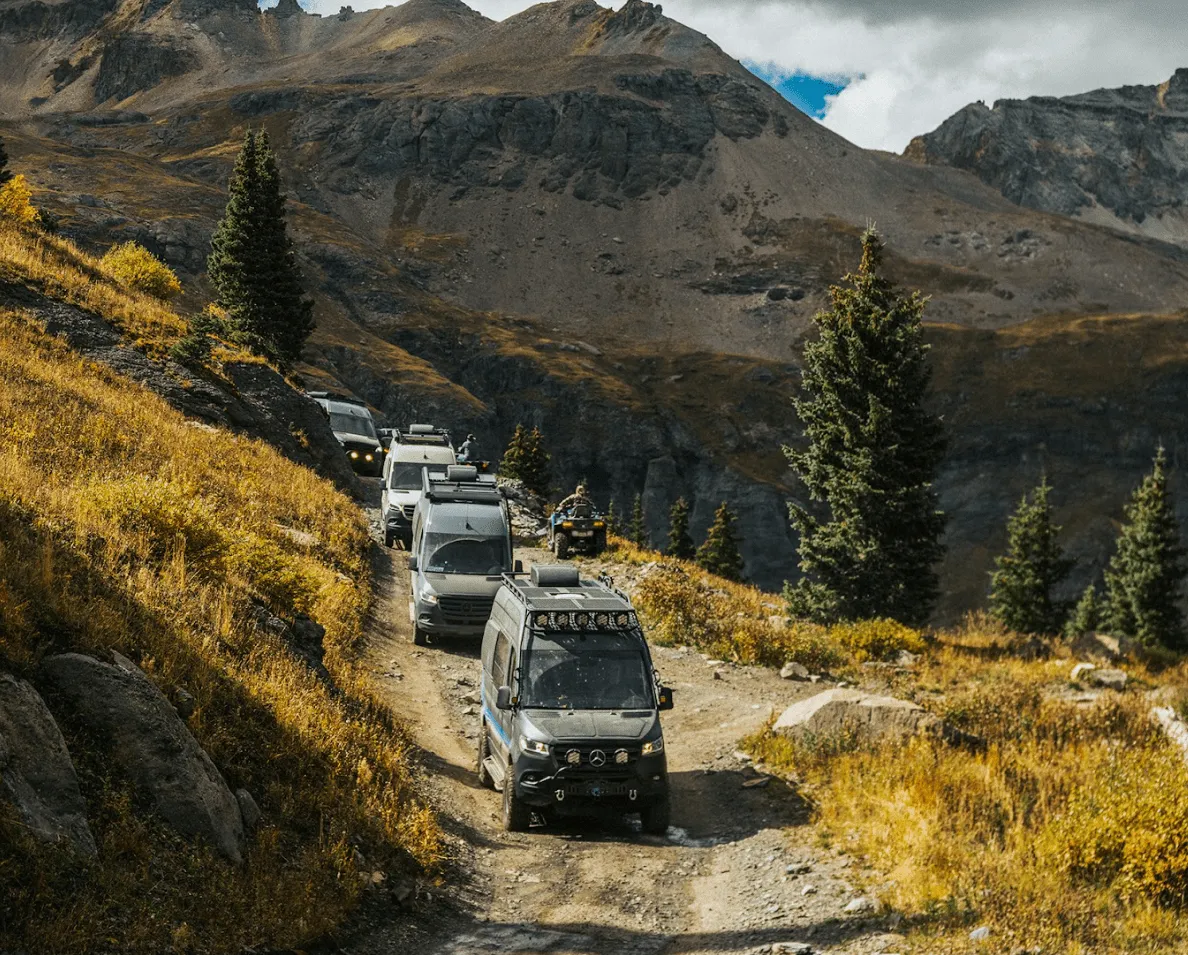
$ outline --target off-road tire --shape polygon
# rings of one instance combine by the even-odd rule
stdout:
[[[598,532],[594,539],[592,554],[594,555],[598,555],[605,551],[607,547],[607,537],[605,532]]]
[[[428,638],[426,633],[418,626],[414,625],[413,642],[415,646],[423,647],[428,645]]]
[[[395,534],[389,530],[385,530],[384,535],[384,543],[387,548],[393,548],[395,545]]]
[[[527,832],[531,823],[531,809],[520,800],[515,794],[515,788],[513,767],[509,765],[504,779],[503,788],[502,817],[504,831],[515,832]]]
[[[567,559],[569,552],[569,539],[567,535],[563,534],[556,534],[554,540],[554,551],[555,555],[559,560],[563,560]]]
[[[494,789],[494,781],[485,766],[485,760],[490,756],[486,723],[482,720],[478,745],[476,775],[480,787],[487,789]]]
[[[670,798],[666,795],[659,801],[652,804],[640,812],[640,817],[642,829],[645,833],[653,835],[662,835],[666,833],[670,823]]]

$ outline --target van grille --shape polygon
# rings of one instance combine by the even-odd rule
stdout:
[[[595,744],[554,744],[553,753],[559,765],[566,767],[569,772],[600,774],[606,776],[611,776],[625,771],[640,759],[640,751],[638,746],[608,741]],[[569,764],[567,757],[570,750],[578,750],[581,755],[581,761],[577,765]],[[621,750],[627,751],[627,764],[620,764],[615,761],[616,753]],[[603,760],[602,765],[595,765],[592,757],[596,752],[601,753]]]
[[[494,596],[444,596],[439,597],[439,607],[447,623],[458,625],[484,625],[490,616],[494,601]]]
[[[411,522],[413,518],[415,510],[415,505],[406,505],[401,507],[401,510],[405,518]]]

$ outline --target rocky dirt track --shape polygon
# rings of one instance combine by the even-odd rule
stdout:
[[[455,641],[418,649],[411,644],[407,606],[408,577],[401,552],[376,549],[378,601],[371,633],[369,664],[393,709],[407,722],[423,752],[427,788],[450,835],[454,858],[445,888],[418,888],[415,928],[402,918],[398,929],[373,906],[373,927],[359,932],[345,948],[353,955],[387,955],[396,951],[446,955],[476,955],[547,952],[562,955],[607,955],[834,951],[858,953],[894,952],[902,937],[889,934],[889,919],[867,910],[861,887],[864,879],[846,856],[817,845],[808,826],[808,806],[788,784],[761,775],[735,754],[739,738],[762,725],[771,712],[816,689],[783,681],[771,671],[709,664],[696,652],[654,647],[657,668],[675,693],[676,708],[663,718],[674,794],[672,827],[666,837],[643,836],[635,822],[609,816],[513,834],[501,830],[499,794],[478,787],[474,770],[479,723],[477,643]],[[527,564],[552,558],[543,550],[517,553]]]

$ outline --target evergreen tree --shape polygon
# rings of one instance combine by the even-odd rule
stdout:
[[[1021,633],[1054,634],[1059,633],[1065,614],[1064,609],[1053,602],[1052,591],[1072,569],[1072,561],[1066,559],[1056,538],[1061,528],[1053,524],[1049,496],[1050,489],[1045,477],[1029,498],[1025,495],[1007,525],[1008,540],[1006,553],[996,559],[997,569],[991,574],[991,614],[1010,629]]]
[[[620,531],[619,524],[619,518],[617,513],[614,499],[612,498],[609,502],[605,515],[606,526],[608,535],[619,535]]]
[[[1111,632],[1133,638],[1148,646],[1160,645],[1175,650],[1188,649],[1179,602],[1182,584],[1186,574],[1185,557],[1168,485],[1166,451],[1160,447],[1155,458],[1152,472],[1145,478],[1125,508],[1125,523],[1120,532],[1115,553],[1105,573],[1107,607],[1103,617]]]
[[[643,548],[651,547],[646,524],[646,517],[643,507],[641,494],[637,494],[634,500],[631,519],[628,529],[628,538],[637,546]]]
[[[727,502],[722,502],[709,529],[706,539],[696,552],[696,561],[705,570],[732,581],[742,581],[743,561],[739,551],[737,534],[734,526],[736,517],[729,508]]]
[[[1076,604],[1074,609],[1065,626],[1065,636],[1070,639],[1074,639],[1088,633],[1096,632],[1100,624],[1102,608],[1097,596],[1096,585],[1090,584]]]
[[[299,360],[304,343],[313,329],[312,301],[303,297],[302,279],[284,217],[285,200],[276,163],[266,132],[248,132],[236,162],[224,215],[213,235],[207,266],[220,306],[227,311],[237,338],[259,352],[286,364]]]
[[[673,557],[686,560],[693,559],[696,555],[696,548],[692,539],[689,534],[690,509],[686,500],[681,496],[673,505],[670,511],[670,524],[667,554]]]
[[[522,480],[527,456],[527,446],[529,434],[523,424],[518,424],[498,468],[500,476],[516,480]]]
[[[877,233],[869,229],[862,238],[862,259],[858,272],[845,277],[846,285],[830,288],[832,307],[814,318],[820,336],[804,349],[803,395],[793,402],[808,442],[803,449],[784,448],[813,501],[823,503],[828,518],[820,519],[798,504],[790,508],[792,522],[799,535],[800,582],[785,587],[790,613],[823,622],[885,616],[916,625],[926,620],[939,592],[934,567],[944,552],[940,540],[945,524],[933,482],[945,446],[939,419],[925,409],[931,374],[920,324],[926,300],[916,291],[904,297],[879,273],[884,246]]]
[[[544,448],[543,436],[538,428],[534,427],[531,432],[526,435],[524,456],[521,477],[528,489],[543,497],[547,497],[551,490],[551,482],[550,467],[551,457]]]
[[[0,187],[11,180],[13,175],[8,168],[8,157],[2,140],[0,140]]]

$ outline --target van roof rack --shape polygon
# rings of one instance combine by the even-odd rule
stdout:
[[[467,466],[449,465],[444,472],[434,471],[424,468],[422,473],[423,479],[422,491],[425,498],[434,503],[449,502],[483,503],[488,504],[502,503],[506,500],[503,490],[496,485],[493,477],[479,475],[476,468]]]
[[[316,392],[306,392],[306,396],[312,399],[328,400],[356,406],[367,410],[367,403],[360,399],[350,396],[331,393],[323,391]]]
[[[587,612],[587,625],[600,626],[591,615],[624,613],[629,616],[624,624],[611,619],[605,624],[612,629],[637,626],[637,620],[628,595],[599,581],[581,578],[576,568],[534,565],[528,575],[503,574],[503,582],[522,604],[530,608],[532,613]]]
[[[452,446],[450,433],[447,429],[437,428],[432,425],[424,424],[411,424],[405,429],[397,429],[394,436],[396,441],[403,444],[416,445]]]

